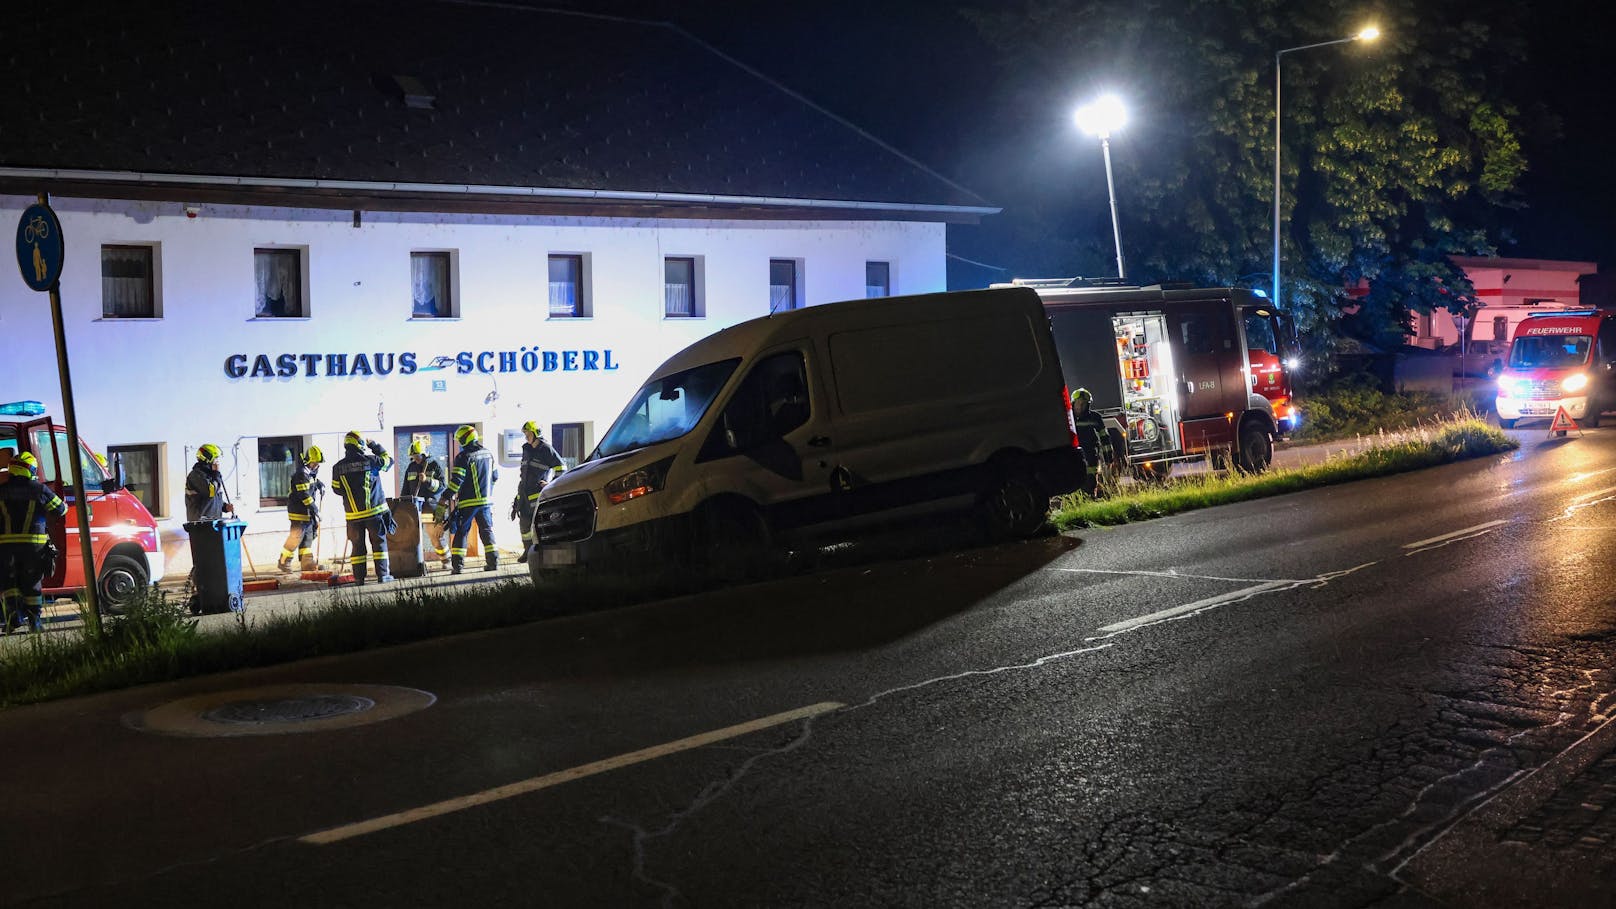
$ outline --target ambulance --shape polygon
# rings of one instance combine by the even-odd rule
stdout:
[[[143,594],[154,578],[161,578],[165,566],[156,522],[143,503],[124,485],[116,459],[108,471],[82,439],[70,440],[65,427],[53,421],[39,401],[0,403],[0,451],[9,456],[21,452],[33,453],[39,465],[39,478],[70,506],[66,519],[49,521],[48,532],[59,553],[54,574],[44,582],[46,598],[70,596],[86,586],[75,502],[77,495],[67,457],[78,456],[87,493],[92,554],[96,571],[99,602],[103,611],[116,612]]]
[[[1586,309],[1536,313],[1522,320],[1517,326],[1506,365],[1497,382],[1496,409],[1501,427],[1508,428],[1523,420],[1541,419],[1552,420],[1562,406],[1570,417],[1584,427],[1598,426],[1602,412],[1616,407],[1616,311]]]

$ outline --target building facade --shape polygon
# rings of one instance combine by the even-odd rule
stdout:
[[[186,573],[183,480],[201,443],[221,446],[228,494],[249,526],[245,544],[258,568],[272,562],[287,528],[285,500],[292,463],[313,444],[338,459],[344,432],[360,430],[399,457],[418,438],[448,465],[456,425],[476,425],[507,471],[495,490],[496,506],[514,497],[521,424],[536,421],[570,464],[585,456],[631,394],[663,359],[700,337],[742,320],[827,301],[944,290],[946,225],[997,211],[963,189],[675,28],[656,23],[424,0],[371,10],[410,21],[357,42],[323,31],[289,36],[270,80],[267,60],[254,58],[265,23],[205,5],[160,23],[131,18],[107,36],[91,20],[30,23],[38,31],[86,33],[59,56],[83,55],[74,77],[53,84],[12,72],[24,94],[0,100],[0,123],[23,124],[36,108],[94,111],[69,138],[40,129],[0,150],[0,222],[12,224],[37,193],[49,192],[67,243],[61,293],[80,430],[93,448],[115,456],[163,527],[170,576]],[[15,280],[0,281],[0,330],[8,339],[5,400],[36,399],[61,409],[47,300]],[[142,28],[188,55],[146,50],[115,71],[94,62]],[[339,555],[342,521],[328,504],[321,556]],[[569,51],[523,58],[524,36],[541,35]],[[517,548],[516,527],[497,506],[501,545]],[[195,30],[194,44],[165,29]],[[385,480],[396,491],[402,466]]]

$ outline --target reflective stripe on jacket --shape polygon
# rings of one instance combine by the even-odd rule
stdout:
[[[187,477],[184,496],[187,513],[187,521],[217,520],[223,518],[225,499],[221,473],[198,460]]]
[[[435,460],[429,458],[418,464],[412,461],[406,469],[402,482],[401,495],[428,498],[436,496],[444,487],[443,467]]]
[[[0,543],[20,543],[42,545],[49,542],[47,520],[49,516],[61,517],[66,515],[67,507],[63,500],[42,483],[32,478],[11,474],[0,485]]]
[[[470,508],[488,504],[493,483],[498,475],[494,467],[493,454],[479,443],[472,443],[461,450],[455,459],[445,496],[458,496],[457,508]]]
[[[537,500],[553,469],[562,465],[562,459],[551,445],[540,437],[536,443],[525,443],[523,447],[518,493],[527,501]]]
[[[307,523],[317,521],[319,516],[313,493],[319,486],[319,481],[311,474],[306,465],[299,465],[294,472],[291,481],[291,490],[288,499],[288,519],[294,522]]]

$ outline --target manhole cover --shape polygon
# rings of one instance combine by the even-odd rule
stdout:
[[[256,724],[301,723],[365,711],[375,707],[375,702],[367,697],[339,694],[297,698],[267,699],[252,699],[232,702],[204,711],[199,715],[206,721],[227,724]]]
[[[191,737],[221,737],[313,732],[377,723],[423,709],[435,702],[435,695],[417,689],[376,685],[302,684],[220,692],[177,700],[143,712],[132,713],[123,718],[126,725],[145,731]]]

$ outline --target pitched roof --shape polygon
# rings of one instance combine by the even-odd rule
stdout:
[[[127,3],[101,10],[75,3],[39,4],[8,21],[8,49],[0,60],[0,119],[6,138],[0,145],[0,190],[20,187],[19,174],[45,168],[78,175],[155,175],[174,183],[176,175],[244,178],[240,185],[293,181],[348,181],[371,184],[546,188],[553,198],[600,191],[748,199],[834,201],[991,212],[983,199],[669,24],[451,0],[397,0],[391,3],[290,0],[258,5],[180,0],[159,7]]]

